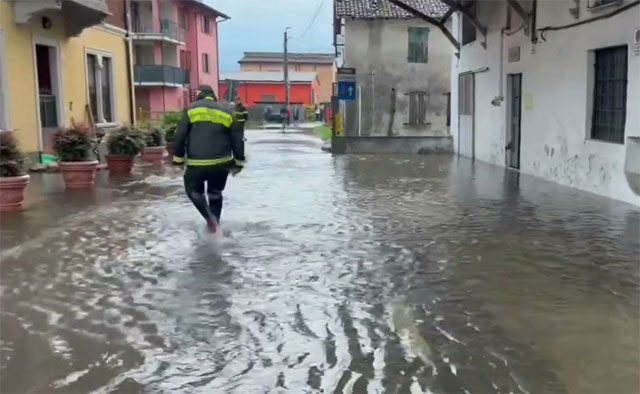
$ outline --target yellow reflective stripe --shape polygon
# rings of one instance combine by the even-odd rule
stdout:
[[[220,124],[228,128],[232,123],[233,119],[231,115],[223,111],[216,109],[200,107],[188,110],[189,119],[191,123],[202,122],[210,122]]]
[[[205,100],[215,101],[213,97],[211,97],[207,96],[206,98],[205,96]]]
[[[173,162],[176,163],[184,163],[185,159],[181,157],[173,156]]]
[[[233,161],[233,158],[230,156],[221,158],[213,159],[193,159],[187,158],[187,165],[194,166],[208,166],[222,164],[227,163]]]

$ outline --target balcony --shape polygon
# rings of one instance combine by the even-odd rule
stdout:
[[[58,14],[62,18],[67,36],[77,36],[86,28],[102,23],[109,14],[108,8],[105,0],[68,0],[64,1],[56,0],[41,0],[37,1],[27,0],[16,0],[14,7],[14,19],[17,24],[27,24],[33,21],[33,19],[49,14],[54,15]]]
[[[176,67],[165,65],[134,65],[134,82],[136,86],[172,86],[177,87],[189,85],[189,71]]]
[[[152,40],[150,41],[158,40],[180,45],[184,45],[185,41],[185,29],[179,27],[177,23],[171,20],[165,19],[160,19],[160,27],[157,32],[149,21],[144,21],[141,19],[133,21],[133,33],[132,38],[139,40]]]

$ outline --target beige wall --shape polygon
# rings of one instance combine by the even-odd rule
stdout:
[[[55,14],[50,15],[53,24],[51,29],[43,30],[38,17],[34,23],[23,25],[16,25],[13,20],[13,2],[0,1],[0,27],[4,32],[5,40],[7,79],[8,83],[7,92],[9,107],[10,128],[14,130],[23,150],[27,152],[35,152],[41,149],[40,140],[40,131],[37,106],[36,77],[34,59],[34,42],[44,40],[57,46],[60,52],[60,68],[62,100],[62,124],[69,126],[72,118],[78,123],[86,123],[85,107],[87,103],[87,91],[85,54],[87,50],[100,51],[112,57],[113,71],[115,122],[120,123],[130,123],[129,100],[125,40],[121,34],[107,31],[102,28],[87,28],[79,37],[69,37],[65,35],[63,21]]]
[[[321,103],[329,103],[331,99],[333,82],[335,82],[335,65],[297,64],[292,64],[288,67],[290,72],[300,71],[301,72],[317,72],[320,83],[320,93],[319,98]],[[243,63],[241,66],[241,71],[283,71],[283,64],[271,63]]]

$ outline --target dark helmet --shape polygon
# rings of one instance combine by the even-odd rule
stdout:
[[[217,101],[217,97],[216,97],[215,93],[210,85],[200,85],[197,91],[196,100],[200,100],[206,98],[206,97],[210,97]]]

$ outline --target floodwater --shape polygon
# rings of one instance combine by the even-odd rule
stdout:
[[[248,169],[228,183],[221,236],[211,237],[182,191],[180,168],[138,169],[131,179],[111,180],[102,172],[95,191],[63,191],[56,174],[35,177],[29,191],[29,211],[2,217],[0,392],[5,393],[495,393],[636,393],[640,391],[639,295],[640,211],[634,207],[484,164],[448,156],[333,156],[320,152],[320,142],[308,135],[248,131]]]

